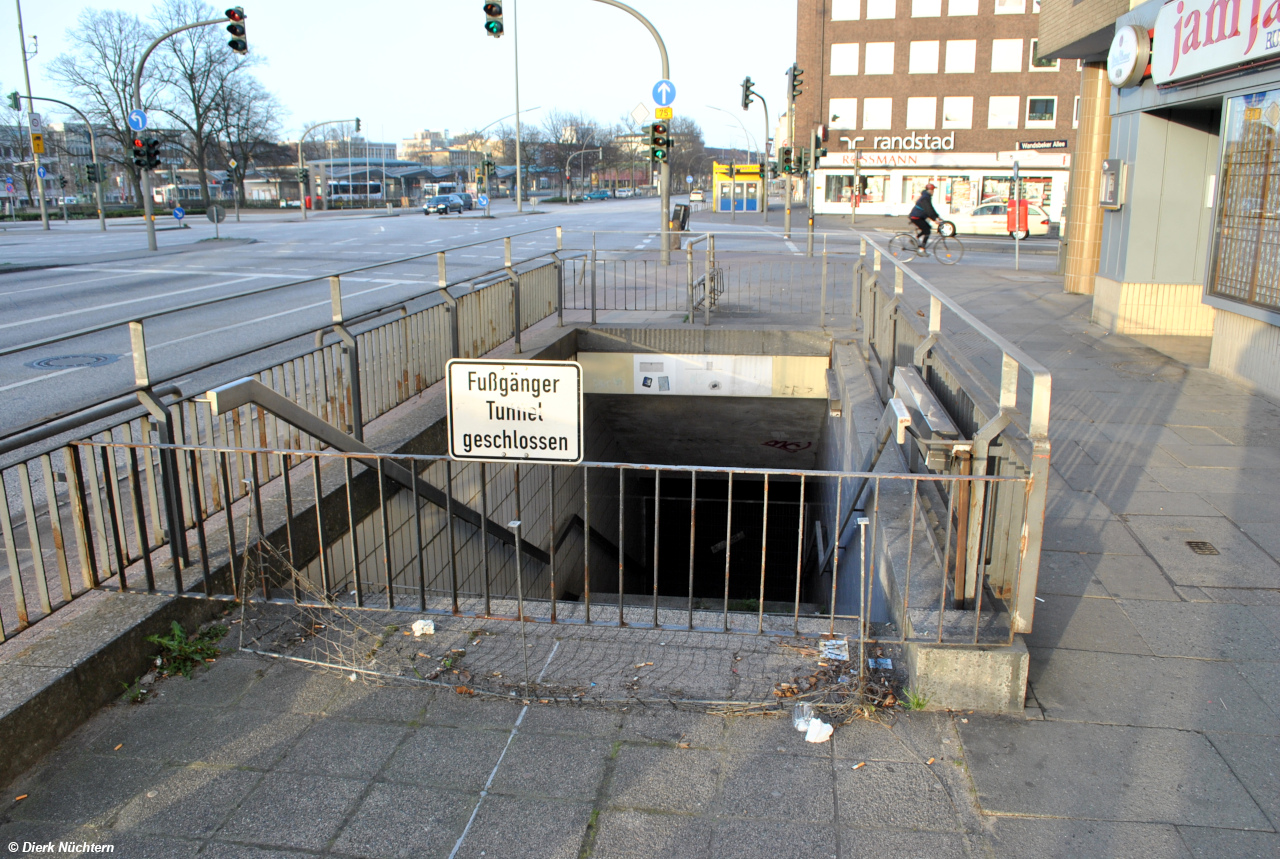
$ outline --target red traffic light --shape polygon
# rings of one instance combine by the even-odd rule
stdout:
[[[652,124],[652,130],[655,135],[666,135],[668,129],[666,124],[658,122]]]
[[[235,7],[226,10],[225,15],[230,21],[237,22],[244,21],[246,17],[242,7]]]
[[[133,147],[139,149],[143,148],[144,144],[142,140],[138,138],[135,138],[132,143]]]
[[[498,3],[486,3],[483,8],[486,15],[497,16],[502,14],[502,6]]]

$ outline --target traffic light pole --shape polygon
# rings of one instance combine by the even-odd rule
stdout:
[[[785,202],[784,231],[783,238],[789,240],[791,236],[792,200],[793,187],[792,180],[792,172],[788,171],[786,175],[785,186]],[[794,113],[795,105],[794,96],[791,96],[788,114],[788,128],[787,145],[794,149]]]
[[[298,164],[300,187],[300,204],[303,214],[303,220],[307,220],[306,193],[309,189],[309,180],[305,185],[301,179],[301,173],[305,168],[303,146],[306,136],[319,127],[334,124],[343,124],[354,121],[354,119],[327,121],[315,124],[305,129],[300,137],[298,145]]]
[[[582,155],[593,152],[602,155],[602,148],[585,149],[578,152],[570,153],[566,160],[566,169],[565,173],[566,181],[566,205],[571,205],[572,201],[572,184],[570,170],[570,162],[573,157]]]
[[[763,222],[767,225],[769,204],[768,189],[768,156],[769,124],[767,103],[764,98],[753,90],[752,94],[761,101],[764,112],[764,118],[765,128],[763,142],[764,151],[761,168]]]
[[[181,32],[199,27],[228,23],[231,18],[222,18],[185,25],[166,32],[154,40],[141,55],[133,77],[132,93],[135,109],[143,110],[140,88],[143,71],[147,60],[154,49],[163,41]],[[151,190],[151,175],[148,168],[143,167],[141,173],[140,182],[142,190],[144,211],[148,240],[148,250],[158,251],[154,218],[154,207]]]
[[[811,143],[809,159],[808,186],[808,195],[807,253],[811,258],[813,254],[815,220],[814,215],[814,208],[816,200],[816,175],[818,151],[818,135],[815,128],[811,133]]]
[[[17,10],[20,39],[20,45],[22,52],[29,112],[34,114],[34,105],[31,87],[25,39],[21,11],[20,0],[15,0]],[[50,229],[49,219],[43,179],[40,175],[40,155],[34,151],[34,144],[32,148],[34,162],[36,167],[37,191],[39,199],[42,227],[46,231]]]
[[[64,101],[46,97],[40,97],[28,96],[33,100],[47,101],[59,104],[70,109],[80,116],[85,123],[88,133],[91,149],[91,158],[96,170],[98,164],[96,152],[96,142],[91,123],[86,115],[73,105]],[[105,215],[103,208],[102,197],[101,176],[94,184],[98,214],[101,230],[106,231]]]
[[[670,265],[670,227],[669,214],[670,192],[670,166],[668,161],[662,161],[660,169],[661,221],[661,240],[660,261],[662,265]],[[656,41],[660,53],[662,69],[662,80],[670,80],[668,55],[665,45],[660,35],[648,19],[632,8],[616,0],[596,0],[596,1],[624,10],[640,21],[649,31]]]

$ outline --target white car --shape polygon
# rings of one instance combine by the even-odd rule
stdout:
[[[1001,201],[989,201],[967,212],[962,212],[943,218],[955,224],[957,233],[985,235],[1014,235],[1007,227],[1008,208],[1006,203]],[[1043,236],[1048,234],[1051,222],[1048,214],[1041,208],[1035,205],[1028,205],[1028,226],[1030,236]],[[1025,238],[1027,233],[1021,233],[1017,238]]]
[[[618,188],[615,192],[615,196],[620,199],[633,197],[635,193],[634,189],[630,188]]]
[[[693,189],[690,193],[689,198],[690,202],[705,202],[704,190],[700,189]]]

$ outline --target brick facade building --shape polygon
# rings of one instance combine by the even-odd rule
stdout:
[[[937,183],[939,210],[957,211],[1012,194],[1012,164],[1017,159],[1023,179],[1023,196],[1058,217],[1065,201],[1080,77],[1076,61],[1042,61],[1038,49],[1039,0],[798,0],[797,63],[805,70],[802,96],[797,99],[795,145],[806,146],[814,129],[827,127],[829,155],[821,162],[815,193],[817,212],[848,213],[853,199],[855,160],[860,212],[904,214],[926,181]]]

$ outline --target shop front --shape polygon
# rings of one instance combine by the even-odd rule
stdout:
[[[738,165],[713,162],[713,197],[716,212],[752,212],[761,211],[762,197],[763,193],[761,182],[761,165],[756,164]]]
[[[861,150],[823,155],[817,174],[817,200],[815,208],[818,214],[849,214],[856,203],[857,214],[906,215],[927,183],[935,183],[934,206],[943,215],[966,211],[987,202],[1006,201],[1014,196],[1014,167],[1017,163],[1022,198],[1046,210],[1052,220],[1059,220],[1065,202],[1071,155],[1061,152],[1026,150],[986,153],[940,152],[892,152]]]
[[[1152,0],[1118,19],[1107,72],[1113,86],[1111,146],[1104,178],[1103,248],[1095,281],[1093,321],[1118,333],[1211,336],[1210,368],[1280,396],[1280,366],[1273,358],[1280,350],[1280,31],[1274,14],[1247,0],[1183,0],[1168,5]]]

